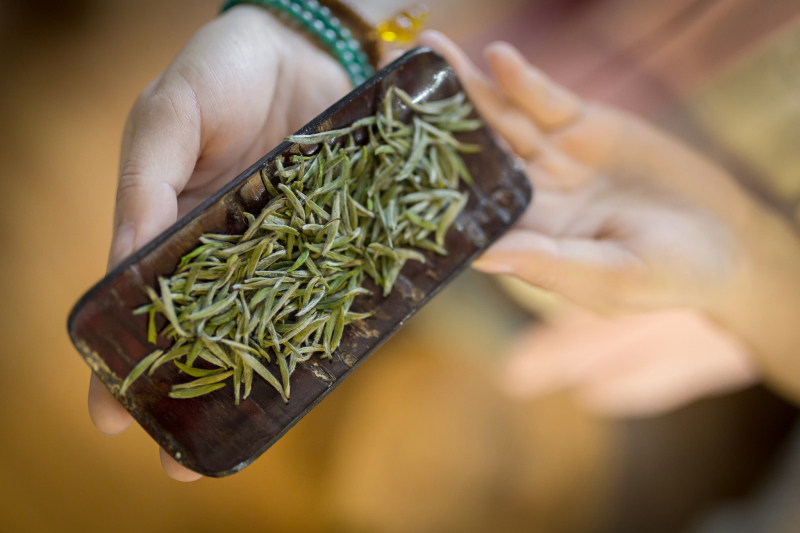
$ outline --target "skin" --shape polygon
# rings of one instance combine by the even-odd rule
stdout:
[[[796,356],[800,333],[794,322],[800,314],[800,239],[782,218],[747,194],[723,168],[637,117],[596,103],[584,102],[547,78],[507,43],[489,44],[485,53],[495,79],[484,76],[457,46],[439,33],[427,32],[420,41],[441,53],[453,67],[482,116],[520,158],[537,191],[536,199],[519,224],[472,265],[483,272],[508,274],[561,295],[584,308],[605,314],[640,313],[680,307],[698,314],[689,323],[709,319],[739,338],[727,340],[714,355],[717,360],[675,362],[669,371],[676,376],[717,376],[689,386],[692,397],[753,381],[756,372],[791,400],[800,401],[800,362]],[[655,411],[674,405],[674,397],[654,402]],[[634,375],[642,379],[652,375],[652,368]],[[519,392],[521,384],[512,380],[508,385]],[[753,363],[741,359],[747,353],[753,354]],[[525,370],[514,379],[525,380]],[[526,373],[533,380],[537,370]],[[719,359],[720,350],[729,354]]]
[[[505,43],[493,43],[485,51],[497,83],[485,77],[455,45],[440,34],[427,34],[424,43],[436,48],[455,68],[476,106],[501,138],[520,157],[537,190],[535,208],[529,209],[520,224],[476,263],[476,268],[493,273],[513,274],[533,284],[557,292],[582,305],[605,312],[632,312],[689,302],[699,307],[715,301],[735,272],[742,253],[736,233],[743,232],[754,205],[728,175],[701,156],[637,118],[604,106],[582,101],[547,78],[524,60],[517,50]]]
[[[512,397],[530,399],[566,390],[586,409],[602,416],[621,417],[651,417],[671,411],[698,399],[739,390],[758,382],[760,375],[750,352],[739,339],[716,325],[705,315],[693,309],[671,309],[614,317],[602,317],[575,306],[566,305],[544,324],[538,323],[519,336],[506,358],[501,377],[502,390]]]

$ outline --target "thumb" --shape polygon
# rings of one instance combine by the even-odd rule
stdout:
[[[617,298],[612,296],[630,279],[631,268],[640,266],[642,261],[615,241],[583,238],[554,238],[529,230],[513,229],[490,248],[471,265],[475,268],[485,273],[513,275],[531,284],[560,294],[575,302],[594,306],[598,303],[606,304]]]
[[[112,269],[124,259],[174,222],[177,217],[177,195],[191,176],[199,151],[199,116],[193,115],[190,100],[169,97],[163,84],[152,91],[149,87],[135,104],[126,124],[121,153],[120,175],[116,201],[114,232],[107,268]],[[101,383],[97,376],[92,375],[89,396],[89,411],[94,425],[104,433],[113,434],[121,432],[132,422],[132,418]],[[187,96],[186,92],[173,94]]]
[[[158,80],[142,94],[134,106],[125,128],[120,161],[120,173],[116,201],[113,239],[109,257],[110,270],[177,220],[177,196],[191,176],[200,153],[200,114],[194,93],[185,80],[175,80]]]

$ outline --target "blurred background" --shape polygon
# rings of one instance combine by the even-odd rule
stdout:
[[[545,332],[563,304],[469,271],[452,284],[350,378],[253,465],[232,477],[181,484],[166,477],[159,464],[156,444],[136,425],[117,437],[105,437],[92,427],[85,404],[90,370],[70,344],[65,327],[68,311],[80,295],[103,276],[110,239],[120,137],[127,112],[139,92],[166,66],[195,31],[218,13],[218,0],[31,0],[0,2],[0,237],[3,251],[0,299],[0,530],[12,532],[160,531],[413,532],[527,531],[548,532],[800,531],[800,520],[779,510],[800,477],[790,455],[797,409],[758,385],[633,416],[625,410],[594,409],[568,388],[524,397],[508,394],[500,376],[506,360],[522,340]],[[730,169],[742,183],[789,218],[800,220],[800,105],[800,3],[790,0],[511,0],[430,0],[431,26],[452,36],[482,65],[481,47],[499,37],[517,44],[532,62],[579,94],[636,112],[677,134]],[[374,21],[404,6],[404,1],[374,1],[364,11]],[[741,529],[748,521],[735,519],[758,507],[767,509],[769,526]]]

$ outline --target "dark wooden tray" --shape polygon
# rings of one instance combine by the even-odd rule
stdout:
[[[181,464],[206,476],[222,477],[241,470],[270,447],[502,233],[521,215],[533,195],[528,179],[512,157],[499,148],[486,128],[460,136],[464,141],[483,145],[480,154],[466,154],[465,161],[475,180],[467,207],[446,237],[447,257],[426,253],[428,264],[408,262],[390,296],[383,299],[379,290],[355,300],[354,311],[375,310],[374,316],[346,328],[340,348],[331,361],[300,365],[292,377],[291,400],[285,404],[274,389],[259,379],[254,379],[250,398],[235,407],[230,386],[196,399],[172,399],[166,394],[180,374],[173,365],[162,365],[151,378],[145,374],[132,385],[125,396],[119,396],[120,385],[133,366],[155,348],[147,340],[147,315],[134,316],[130,311],[149,301],[142,289],[144,285],[156,286],[158,276],[172,274],[181,256],[195,247],[202,233],[242,233],[246,227],[243,212],[257,213],[269,199],[258,173],[278,156],[299,151],[297,144],[284,142],[111,272],[78,301],[67,320],[70,338],[91,368],[145,430]],[[419,47],[405,54],[302,128],[298,133],[305,134],[343,127],[378,110],[381,96],[392,83],[424,101],[449,97],[462,89],[453,71],[437,53]],[[158,347],[166,348],[170,342],[160,337]]]

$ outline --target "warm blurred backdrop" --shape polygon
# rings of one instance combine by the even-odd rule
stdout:
[[[93,428],[85,408],[89,370],[67,338],[65,323],[71,304],[103,275],[110,238],[120,135],[128,110],[141,89],[165,67],[194,32],[217,13],[219,0],[33,0],[0,2],[0,237],[3,251],[0,281],[0,531],[84,532],[325,531],[413,532],[522,531],[563,532],[682,532],[722,503],[751,494],[776,466],[797,412],[761,387],[700,402],[667,415],[641,420],[592,416],[566,392],[520,402],[501,393],[495,373],[515,335],[539,319],[510,300],[490,277],[468,272],[443,293],[365,365],[253,465],[233,477],[180,484],[163,475],[155,443],[136,425],[118,437],[105,437]],[[459,40],[477,61],[484,43],[502,37],[518,44],[532,61],[577,92],[644,114],[681,135],[731,168],[743,182],[791,218],[800,203],[797,92],[800,87],[800,5],[793,1],[701,0],[504,0],[495,2],[431,0],[432,25]],[[375,1],[375,13],[405,5],[399,1]]]

